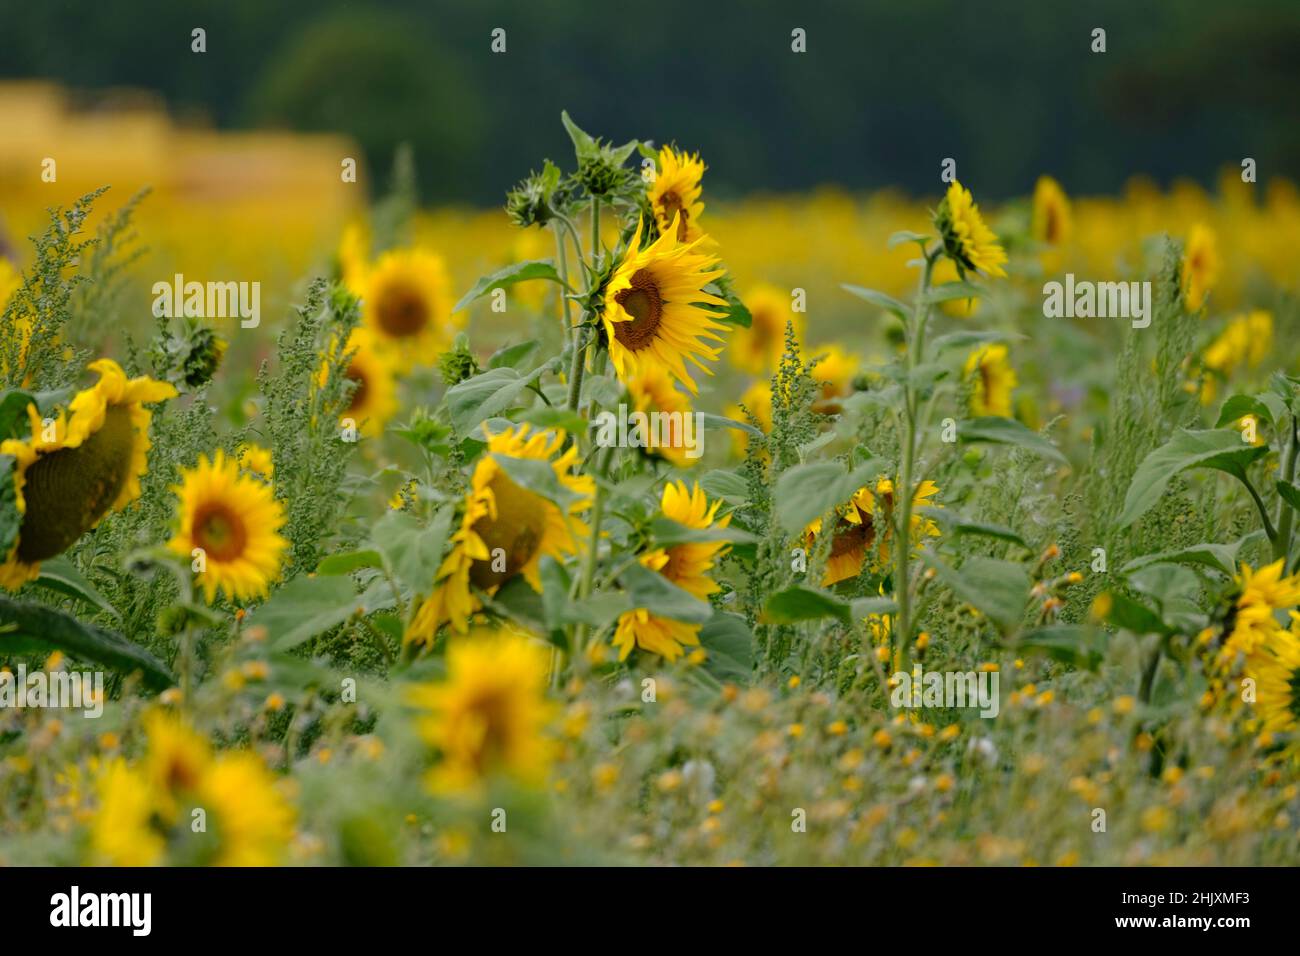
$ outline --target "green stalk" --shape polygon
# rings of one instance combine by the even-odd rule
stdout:
[[[907,671],[910,633],[913,625],[910,595],[910,522],[913,502],[912,484],[916,450],[916,396],[910,373],[923,359],[925,325],[930,311],[926,300],[937,254],[924,250],[925,263],[914,308],[912,330],[904,368],[908,374],[904,382],[905,403],[899,477],[894,489],[894,507],[899,519],[896,533],[894,594],[898,609],[894,632],[901,657],[900,669]]]
[[[561,229],[561,221],[557,219],[553,224],[557,253],[557,262],[561,279],[563,283],[559,291],[559,308],[562,333],[566,341],[572,346],[576,340],[576,331],[571,331],[572,322],[571,311],[572,305],[566,293],[569,283],[567,252],[564,235]]]
[[[575,596],[579,602],[587,598],[591,593],[594,582],[600,538],[605,496],[602,486],[597,481],[590,520],[590,533],[588,545]],[[585,624],[579,623],[575,625],[572,649],[572,655],[575,662],[583,660],[587,635]],[[599,476],[606,475],[613,447],[604,448],[596,461],[595,473]]]
[[[1273,559],[1289,561],[1294,523],[1294,510],[1285,499],[1280,497],[1278,506],[1277,537],[1273,543]],[[1285,453],[1282,470],[1282,478],[1288,483],[1293,483],[1295,478],[1298,442],[1296,417],[1292,415],[1290,419],[1290,433]],[[1285,562],[1283,569],[1284,575],[1287,569]]]

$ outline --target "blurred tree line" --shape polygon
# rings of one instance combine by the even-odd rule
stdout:
[[[0,0],[0,76],[53,78],[85,92],[126,85],[158,90],[175,114],[205,114],[221,125],[343,131],[362,143],[372,170],[386,171],[398,142],[413,144],[424,198],[494,204],[540,152],[564,159],[569,147],[557,117],[565,107],[584,128],[619,141],[638,135],[701,150],[711,166],[710,192],[799,189],[836,181],[856,190],[896,185],[912,192],[937,192],[940,159],[956,157],[960,176],[989,198],[1025,192],[1039,172],[1051,172],[1074,193],[1112,191],[1135,173],[1212,181],[1220,167],[1254,156],[1262,178],[1300,175],[1300,135],[1295,94],[1300,85],[1300,5],[1293,0],[1096,0],[1087,4],[1032,3],[1027,0],[872,0],[747,0],[723,4],[676,0],[641,3],[556,0],[526,5],[515,0],[332,2],[328,0],[137,0],[109,5],[60,0]],[[207,53],[191,53],[192,28],[207,30]],[[807,30],[807,53],[791,52],[791,29]],[[1091,30],[1107,30],[1105,54],[1091,52]],[[491,52],[491,30],[506,29],[506,53]]]

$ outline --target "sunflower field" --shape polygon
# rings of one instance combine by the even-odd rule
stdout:
[[[980,184],[945,175],[933,197],[833,191],[714,200],[707,158],[671,138],[615,142],[561,115],[571,154],[517,158],[528,177],[501,185],[504,209],[422,208],[403,152],[376,200],[358,199],[340,138],[171,131],[142,112],[102,140],[67,121],[57,204],[30,175],[0,186],[8,232],[0,265],[0,865],[194,866],[508,864],[869,865],[1281,864],[1300,852],[1300,378],[1296,273],[1300,196],[1293,184],[1229,165],[1215,190],[1134,179],[1119,196],[1074,196],[1045,174],[1010,202],[980,202]],[[51,89],[0,87],[0,109],[62,117]],[[40,144],[14,134],[0,163],[40,167]],[[221,185],[251,165],[262,179],[231,194]]]

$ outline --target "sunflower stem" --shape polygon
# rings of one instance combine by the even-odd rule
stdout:
[[[561,229],[561,220],[556,219],[552,225],[557,251],[557,262],[561,279],[563,284],[558,294],[561,330],[564,337],[571,345],[576,339],[576,332],[571,330],[572,322],[572,305],[565,292],[569,285],[568,260],[564,234]]]
[[[581,388],[586,364],[585,360],[590,341],[587,322],[585,321],[575,330],[575,340],[568,380],[569,389],[566,407],[571,411],[577,412],[581,396]]]
[[[613,446],[602,449],[601,453],[596,459],[594,471],[598,478],[595,489],[595,493],[590,521],[590,533],[587,551],[584,558],[576,596],[579,602],[586,599],[592,591],[595,575],[603,515],[604,491],[598,479],[607,473],[610,455],[613,451]],[[575,662],[583,658],[587,634],[586,625],[581,622],[575,625],[572,649],[572,657]]]
[[[1283,497],[1279,496],[1277,526],[1277,538],[1273,543],[1273,557],[1275,561],[1279,559],[1283,559],[1283,574],[1286,575],[1290,555],[1294,518],[1294,510]],[[1289,484],[1294,483],[1297,458],[1297,445],[1298,439],[1296,418],[1293,414],[1290,418],[1290,432],[1283,463],[1282,472],[1282,479]]]
[[[910,374],[923,359],[925,325],[929,310],[927,299],[934,265],[939,252],[924,250],[924,266],[914,307],[912,332],[905,359],[904,403],[903,436],[899,476],[894,492],[897,517],[894,591],[898,609],[896,634],[901,670],[907,672],[909,664],[908,644],[912,625],[910,582],[910,525],[913,501],[912,484],[917,432],[915,387]]]
[[[598,255],[600,251],[600,198],[593,196],[591,208],[591,257],[593,266],[596,264]]]

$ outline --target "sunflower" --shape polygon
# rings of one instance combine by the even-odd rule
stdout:
[[[950,317],[963,319],[970,318],[978,309],[981,301],[979,297],[949,299],[939,303],[939,309]],[[936,285],[961,280],[956,266],[951,259],[943,258],[935,262],[932,274],[932,284]]]
[[[830,550],[822,582],[824,587],[857,577],[870,558],[872,570],[879,570],[889,566],[893,522],[894,484],[889,478],[877,479],[874,490],[866,486],[859,489],[847,503],[837,509]],[[919,514],[919,507],[934,506],[933,497],[939,490],[933,481],[925,480],[918,485],[913,496],[913,506],[909,524],[911,541],[918,544],[923,536],[937,536],[940,532],[934,521]],[[806,549],[811,550],[822,531],[822,519],[817,518],[806,527],[804,534]]]
[[[27,440],[12,438],[0,443],[0,455],[12,455],[16,510],[22,517],[17,538],[0,568],[0,586],[13,589],[38,576],[40,562],[59,554],[96,525],[107,512],[124,508],[141,495],[140,479],[146,472],[151,412],[143,406],[176,396],[174,386],[143,377],[128,380],[119,365],[108,358],[92,362],[88,368],[100,376],[98,383],[74,396],[66,412],[46,424],[34,404],[28,404],[30,436]]]
[[[1235,316],[1204,352],[1201,363],[1212,374],[1203,380],[1201,394],[1202,404],[1211,404],[1217,392],[1217,378],[1227,379],[1240,367],[1257,367],[1272,351],[1274,322],[1272,314],[1264,310],[1256,310],[1246,314]]]
[[[215,829],[219,837],[218,847],[208,862],[215,866],[240,867],[264,867],[276,865],[282,858],[293,835],[295,811],[277,787],[276,778],[256,755],[246,751],[219,755],[201,781],[195,797],[215,818]]]
[[[700,625],[673,620],[655,615],[650,608],[638,608],[620,615],[612,642],[620,648],[619,659],[625,660],[634,647],[659,655],[671,662],[681,655],[685,646],[698,646]],[[639,558],[641,564],[701,600],[706,600],[720,588],[707,574],[729,547],[724,542],[706,541],[702,542],[684,542],[650,551]],[[730,515],[716,518],[722,500],[710,502],[697,483],[690,491],[683,481],[665,485],[661,500],[661,511],[664,516],[681,525],[692,529],[723,528],[730,524]]]
[[[689,398],[677,389],[671,376],[660,366],[646,364],[627,380],[628,390],[635,410],[649,415],[655,413],[680,416],[681,424],[666,436],[661,436],[659,429],[646,428],[647,451],[663,458],[679,468],[688,468],[699,459],[688,457],[684,431],[686,417],[693,415]],[[697,431],[695,441],[703,441]],[[664,437],[668,439],[666,443],[660,440]]]
[[[110,761],[101,772],[96,782],[98,807],[91,821],[90,834],[91,851],[96,860],[117,866],[152,866],[161,861],[166,851],[166,837],[155,826],[156,809],[151,798],[151,791],[139,773],[131,768],[123,758],[118,757]]]
[[[1006,253],[998,243],[997,237],[985,223],[970,192],[954,180],[950,186],[935,215],[935,223],[941,235],[945,252],[957,267],[959,274],[963,275],[968,270],[998,277],[1006,277],[1002,266],[1007,260]]]
[[[195,469],[182,469],[182,485],[173,487],[179,498],[178,512],[179,529],[166,546],[174,553],[186,559],[201,551],[202,567],[197,576],[209,604],[214,602],[218,588],[234,601],[266,596],[270,582],[279,576],[287,542],[278,532],[286,521],[282,506],[274,497],[271,486],[247,474],[240,474],[237,464],[218,450],[211,462],[201,454]]]
[[[706,344],[703,340],[723,341],[716,333],[727,327],[710,320],[723,316],[709,306],[726,306],[725,300],[702,289],[724,272],[711,267],[712,258],[694,250],[699,240],[689,243],[678,242],[675,228],[664,232],[652,245],[639,249],[644,223],[639,223],[626,254],[609,280],[604,293],[603,322],[609,345],[609,354],[620,377],[626,381],[644,364],[657,364],[667,369],[694,395],[698,389],[686,369],[684,358],[711,375],[701,358],[716,362],[721,349]]]
[[[1058,182],[1051,177],[1043,175],[1039,178],[1034,189],[1031,223],[1031,233],[1034,239],[1041,243],[1052,246],[1059,246],[1068,242],[1072,232],[1072,215],[1069,200]]]
[[[852,382],[860,364],[860,358],[855,354],[850,353],[835,344],[817,347],[818,358],[810,365],[809,372],[820,389],[812,405],[812,411],[824,414],[837,414],[842,409],[842,399],[852,394]]]
[[[752,383],[741,396],[738,403],[727,406],[725,414],[733,420],[748,423],[750,415],[764,433],[770,432],[772,427],[772,394],[770,381],[760,380]],[[743,455],[751,435],[738,429],[731,429],[733,448],[737,455]]]
[[[439,353],[449,347],[460,321],[452,314],[448,278],[442,257],[424,249],[400,249],[384,253],[366,275],[363,284],[363,321],[378,341],[393,348],[395,358],[404,372],[417,364],[432,365]]]
[[[1274,733],[1293,733],[1300,725],[1300,641],[1292,632],[1280,631],[1270,642],[1253,667],[1253,675],[1256,679],[1256,706],[1262,731]]]
[[[417,733],[438,752],[439,760],[425,779],[430,789],[437,793],[473,791],[491,776],[501,774],[526,784],[537,784],[544,780],[554,749],[542,732],[553,709],[544,696],[548,673],[547,653],[537,642],[521,635],[484,632],[451,641],[446,654],[446,679],[439,683],[412,685],[407,692],[407,702],[425,712],[416,722]]]
[[[1218,667],[1226,669],[1241,660],[1250,661],[1256,657],[1262,648],[1284,631],[1277,619],[1277,613],[1300,604],[1300,575],[1285,575],[1283,558],[1255,571],[1244,563],[1236,579],[1238,594],[1228,618],[1228,629],[1216,660]]]
[[[1204,224],[1198,223],[1192,226],[1185,247],[1182,263],[1182,282],[1185,302],[1189,311],[1198,311],[1204,304],[1208,294],[1217,280],[1221,264],[1217,246],[1217,238],[1213,230]]]
[[[369,254],[371,242],[369,231],[365,224],[359,221],[352,221],[345,226],[341,235],[337,255],[339,275],[346,287],[357,295],[364,294],[366,279],[369,267]]]
[[[340,424],[350,423],[365,437],[379,437],[397,409],[395,377],[395,351],[387,348],[369,328],[362,326],[352,329],[347,345],[348,363],[344,376],[353,384],[348,406],[340,414]],[[328,380],[329,366],[333,358],[332,350],[323,363],[318,376],[318,384],[323,387]]]
[[[237,452],[238,461],[240,468],[269,480],[274,476],[274,465],[271,451],[256,444],[248,443],[240,446]]]
[[[539,569],[542,556],[561,557],[576,553],[587,528],[577,516],[591,507],[595,486],[592,477],[572,474],[579,455],[576,446],[562,452],[566,436],[563,430],[537,431],[530,435],[526,424],[489,436],[486,452],[477,462],[466,497],[460,529],[452,537],[452,548],[436,574],[432,593],[422,604],[405,636],[406,643],[429,644],[444,621],[458,633],[465,634],[470,618],[481,606],[470,585],[491,594],[513,577],[522,575],[535,591],[542,591]],[[572,497],[566,509],[517,484],[500,465],[496,456],[550,463],[560,487]]]
[[[659,152],[657,175],[648,190],[648,198],[662,233],[674,233],[678,242],[689,243],[700,239],[705,235],[698,224],[705,207],[700,200],[702,189],[702,177],[706,167],[699,156],[677,151],[665,145]]]
[[[964,376],[972,385],[970,400],[971,413],[976,416],[1012,417],[1011,395],[1018,382],[1015,372],[1007,359],[1008,351],[1004,344],[995,343],[982,346],[969,355],[964,366]]]
[[[802,314],[792,311],[790,297],[777,287],[764,283],[754,287],[743,298],[751,314],[752,321],[749,329],[739,328],[734,332],[729,356],[736,367],[752,375],[771,374],[779,365],[785,349],[785,332],[787,321],[793,322],[796,339],[802,340],[803,334]]]

